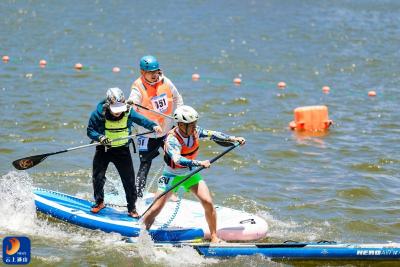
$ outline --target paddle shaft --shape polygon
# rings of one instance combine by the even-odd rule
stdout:
[[[139,104],[132,103],[132,105],[134,105],[140,108],[151,112],[165,117],[173,120],[175,119],[173,117],[151,109],[145,107]],[[222,146],[227,147],[233,145],[232,142],[228,141],[220,140],[213,140],[213,141]]]
[[[152,203],[143,213],[140,217],[143,217],[152,207],[157,201],[168,193],[173,190],[179,186],[191,177],[205,168],[206,167],[202,166],[198,168],[197,168],[189,173],[188,175],[179,182],[161,194],[155,199]],[[230,147],[215,157],[210,160],[210,163],[213,163],[226,154],[238,146],[241,143],[235,143]]]
[[[44,160],[49,156],[67,152],[92,146],[96,146],[102,143],[96,142],[89,144],[70,148],[63,150],[55,152],[36,155],[23,158],[13,161],[12,163],[15,168],[19,170],[23,170],[28,169],[37,165]],[[134,138],[134,137],[149,134],[155,132],[153,131],[143,133],[139,134],[135,134],[124,137],[118,138],[111,141],[111,143],[117,141],[119,141],[127,139]]]
[[[141,109],[143,109],[159,115],[163,116],[172,120],[174,120],[174,118],[173,117],[151,109],[145,107],[139,104],[132,103],[132,105],[134,105],[140,108]],[[232,142],[228,141],[220,140],[212,140],[216,143],[222,146],[227,147],[233,145]]]
[[[99,142],[95,142],[93,143],[84,145],[70,148],[64,150],[51,153],[46,154],[48,155],[53,155],[67,152],[84,148],[92,146],[98,145],[102,144]],[[117,141],[126,140],[124,139],[129,139],[133,138],[137,136],[140,136],[152,133],[155,131],[150,131],[145,133],[129,135],[125,137],[118,138],[111,140],[111,143]]]
[[[174,118],[170,116],[154,110],[150,109],[139,104],[136,104],[134,103],[132,104],[140,108],[141,109],[143,109],[151,112],[162,116],[170,119],[174,120]]]

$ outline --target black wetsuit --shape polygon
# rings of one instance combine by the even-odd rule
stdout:
[[[146,151],[139,151],[140,164],[139,169],[137,175],[137,194],[139,197],[143,197],[143,192],[145,188],[147,179],[148,173],[151,167],[152,161],[152,160],[160,154],[158,150],[164,146],[164,142],[165,136],[157,138],[149,138]]]

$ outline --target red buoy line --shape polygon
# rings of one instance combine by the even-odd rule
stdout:
[[[81,71],[86,69],[88,67],[85,67],[82,63],[78,62],[73,65],[73,68],[77,71]],[[238,86],[242,84],[242,76],[240,73],[238,76],[233,78],[232,83]],[[2,55],[2,60],[4,64],[9,64],[13,61],[12,60],[9,55]],[[276,84],[278,89],[283,90],[287,88],[287,84],[285,81],[281,81]],[[191,77],[192,81],[196,82],[200,80],[201,75],[198,73],[193,73]],[[329,86],[325,85],[322,87],[322,91],[324,94],[328,94],[331,92],[331,88]],[[39,67],[42,68],[46,68],[48,63],[45,59],[41,59],[39,62]],[[118,66],[114,66],[111,68],[111,72],[115,73],[119,73],[122,69]],[[370,97],[376,97],[377,95],[376,91],[372,90],[370,90],[367,95]]]

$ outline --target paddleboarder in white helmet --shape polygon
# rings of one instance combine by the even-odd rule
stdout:
[[[158,195],[166,191],[181,181],[190,172],[193,167],[199,166],[210,167],[209,160],[200,161],[196,159],[198,154],[199,144],[199,139],[208,139],[221,142],[238,142],[242,145],[245,144],[245,139],[241,137],[230,136],[220,132],[204,129],[197,125],[197,122],[199,117],[197,111],[191,107],[183,105],[176,109],[173,116],[177,125],[167,135],[164,147],[164,159],[165,165],[162,176],[158,179]],[[172,190],[159,199],[148,212],[144,216],[143,221],[147,230],[151,227],[156,217],[161,211],[165,204],[171,196],[173,192],[177,192],[179,187],[183,187],[186,192],[191,191],[200,201],[205,211],[205,215],[210,231],[210,238],[212,243],[216,243],[221,242],[217,235],[217,216],[209,189],[202,177],[199,173],[196,173],[178,187]]]
[[[105,175],[110,162],[114,163],[121,178],[125,192],[127,201],[128,215],[134,218],[138,218],[138,214],[136,210],[136,201],[137,197],[135,183],[135,178],[133,164],[129,147],[129,139],[113,142],[110,140],[126,137],[130,135],[133,122],[150,130],[161,132],[161,127],[154,122],[137,113],[126,104],[124,95],[121,89],[117,88],[111,88],[107,90],[106,99],[100,102],[97,106],[96,110],[92,112],[87,128],[87,135],[93,140],[101,143],[101,145],[96,146],[96,150],[93,161],[93,171],[92,175],[95,203],[90,211],[97,214],[105,207],[104,200],[104,186],[106,179]]]

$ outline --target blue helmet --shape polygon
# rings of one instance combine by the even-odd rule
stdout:
[[[149,55],[145,56],[143,56],[140,61],[140,69],[146,71],[150,71],[159,70],[159,63],[157,59],[153,56]]]

